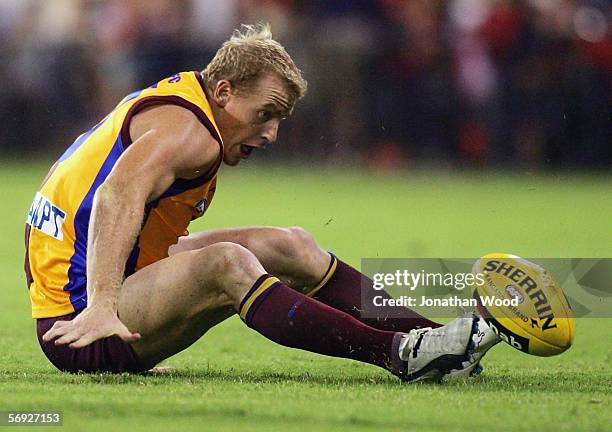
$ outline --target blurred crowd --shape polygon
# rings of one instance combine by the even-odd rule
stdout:
[[[202,70],[219,46],[240,23],[270,22],[275,37],[285,45],[309,80],[309,92],[280,131],[279,144],[264,158],[368,164],[378,169],[397,170],[424,163],[449,165],[559,167],[612,166],[612,8],[610,0],[167,0],[0,0],[0,123],[0,154],[30,156],[57,154],[110,110],[123,96],[181,70]]]

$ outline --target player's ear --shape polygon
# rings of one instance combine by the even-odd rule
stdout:
[[[230,81],[226,80],[219,80],[216,85],[213,93],[213,97],[215,101],[220,107],[224,107],[228,103],[229,98],[233,92],[233,87]]]

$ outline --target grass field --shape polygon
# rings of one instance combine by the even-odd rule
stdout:
[[[178,368],[178,372],[168,376],[110,375],[71,375],[59,373],[46,361],[36,342],[23,273],[23,223],[30,201],[47,168],[45,164],[14,164],[3,162],[0,168],[2,242],[0,248],[0,410],[63,410],[65,431],[252,430],[502,431],[608,431],[612,429],[612,368],[611,319],[579,319],[575,345],[565,354],[552,358],[535,358],[504,346],[497,347],[484,359],[485,373],[475,380],[459,380],[440,385],[403,385],[383,371],[370,366],[279,347],[250,330],[235,318],[226,321],[189,349],[163,363]],[[470,257],[498,250],[533,257],[612,257],[612,178],[589,176],[467,173],[417,172],[400,177],[377,177],[350,171],[269,169],[259,170],[249,165],[240,170],[223,170],[215,201],[205,218],[197,223],[196,229],[256,224],[300,225],[313,232],[322,245],[357,266],[361,257]]]

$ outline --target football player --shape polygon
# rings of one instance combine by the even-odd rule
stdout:
[[[59,370],[72,371],[142,372],[193,344],[215,325],[237,313],[245,324],[269,339],[283,345],[332,356],[354,359],[384,368],[405,381],[439,379],[449,373],[468,375],[475,372],[482,354],[497,340],[483,321],[474,316],[462,317],[442,326],[408,310],[401,317],[391,309],[379,309],[377,319],[361,318],[361,273],[319,247],[311,235],[301,228],[242,228],[187,234],[188,223],[204,214],[213,199],[220,165],[234,166],[274,142],[281,122],[306,92],[306,82],[285,49],[272,38],[268,26],[245,26],[226,41],[203,71],[179,73],[124,98],[99,124],[77,138],[51,169],[35,197],[26,226],[26,274],[40,344],[46,356]]]

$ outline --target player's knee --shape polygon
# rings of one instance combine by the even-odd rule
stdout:
[[[257,260],[253,254],[246,248],[236,243],[230,242],[219,242],[202,249],[205,253],[205,259],[211,263],[212,267],[213,276],[217,278],[240,277],[242,273],[247,272]]]
[[[250,282],[258,277],[264,271],[257,259],[249,250],[238,244],[230,242],[219,242],[194,252],[200,255],[198,261],[201,263],[202,279],[208,281],[218,288],[218,291],[223,293],[233,300],[241,298],[248,289]]]
[[[318,274],[318,268],[322,265],[326,266],[329,260],[329,254],[320,248],[315,239],[308,231],[300,227],[292,227],[287,229],[288,235],[288,254],[308,273]]]
[[[294,261],[303,263],[309,260],[312,254],[314,249],[319,249],[314,238],[308,231],[300,227],[292,227],[288,228],[279,229],[279,233],[276,238],[275,245],[284,256]]]

